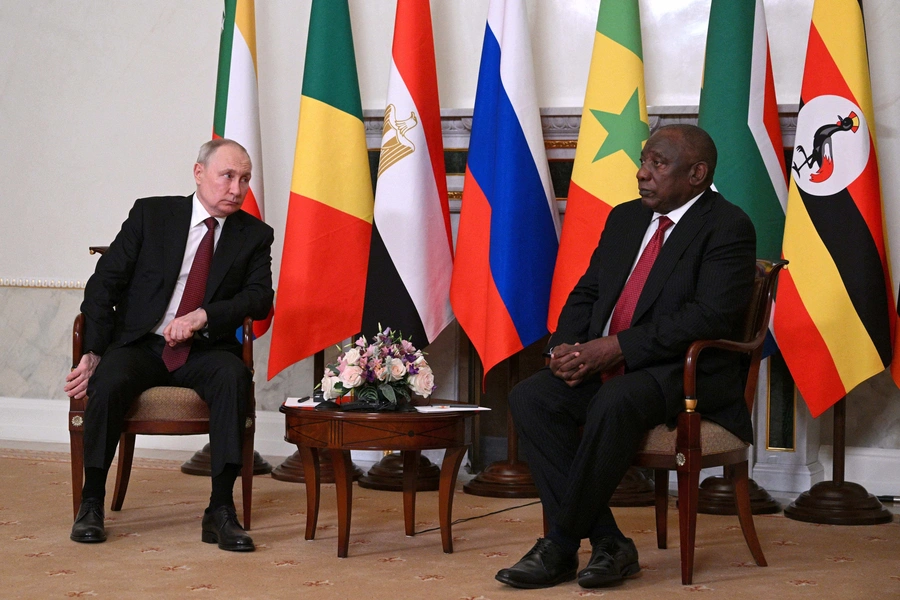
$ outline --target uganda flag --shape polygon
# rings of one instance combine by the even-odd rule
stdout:
[[[253,0],[225,0],[220,43],[213,129],[213,138],[229,138],[241,144],[248,152],[252,165],[252,181],[241,209],[264,221],[263,170],[259,114],[256,41],[255,30],[255,13]],[[272,311],[265,320],[253,322],[254,336],[262,336],[269,328],[272,316]]]
[[[552,282],[548,319],[548,330],[555,331],[559,314],[573,288],[587,268],[592,254],[598,243],[608,215],[614,206],[639,197],[636,176],[643,144],[650,137],[644,88],[642,46],[638,0],[602,0],[599,10],[590,69],[562,231]]]
[[[791,262],[778,284],[775,329],[777,341],[798,388],[815,418],[864,380],[884,370],[891,362],[896,316],[886,250],[876,149],[875,130],[862,8],[857,0],[817,0],[814,5],[802,85],[782,255]]]
[[[312,0],[295,155],[278,286],[276,315],[274,320],[268,368],[269,380],[288,366],[360,332],[373,217],[373,197],[352,35],[348,0]]]

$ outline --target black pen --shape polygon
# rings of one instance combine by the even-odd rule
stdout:
[[[877,500],[883,503],[900,503],[900,496],[884,495],[876,496]]]

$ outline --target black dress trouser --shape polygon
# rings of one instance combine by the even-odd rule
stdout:
[[[87,391],[88,399],[84,417],[84,467],[109,469],[120,437],[125,415],[136,397],[149,388],[164,385],[193,388],[210,408],[210,435],[211,475],[216,476],[222,472],[226,464],[241,465],[243,432],[247,401],[253,376],[241,359],[229,350],[205,349],[196,345],[192,348],[185,365],[170,374],[161,358],[164,341],[160,336],[149,334],[136,343],[113,349],[105,353],[89,382]]]
[[[550,524],[563,534],[573,539],[590,538],[593,530],[616,525],[608,502],[631,463],[641,441],[648,430],[666,421],[665,401],[658,383],[647,372],[638,371],[613,378],[602,384],[597,377],[572,388],[553,375],[547,367],[513,387],[509,397],[509,405],[518,434]],[[580,426],[585,428],[580,438],[578,432]]]

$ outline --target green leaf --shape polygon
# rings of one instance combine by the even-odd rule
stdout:
[[[386,383],[379,385],[378,389],[387,400],[392,404],[397,404],[397,399],[395,391],[393,387],[389,384]]]

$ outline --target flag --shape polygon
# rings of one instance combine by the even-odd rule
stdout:
[[[590,68],[559,251],[553,276],[548,322],[549,330],[555,331],[559,314],[571,291],[587,268],[592,254],[598,243],[608,215],[614,206],[639,197],[636,175],[643,145],[650,135],[644,88],[642,49],[638,0],[602,0],[599,9]]]
[[[253,175],[242,209],[264,221],[263,167],[260,136],[254,1],[250,0],[225,0],[225,5],[220,43],[213,127],[213,138],[229,138],[241,144],[247,151],[251,159]],[[254,322],[253,327],[255,336],[262,336],[269,328],[272,316],[272,311],[265,320]]]
[[[432,341],[454,319],[449,300],[453,255],[437,82],[430,8],[427,0],[398,0],[377,184],[362,330],[368,337],[377,333],[380,325],[399,331],[420,349]]]
[[[737,2],[729,0],[713,0],[710,12],[698,125],[710,134],[719,150],[714,185],[727,199],[741,207],[752,219],[757,233],[757,257],[777,261],[781,256],[787,194],[787,179],[771,64],[763,1]],[[776,351],[774,345],[768,340],[766,356]]]
[[[277,294],[277,309],[274,321],[268,367],[269,380],[288,366],[360,332],[373,214],[373,197],[352,36],[348,0],[313,0],[311,10],[301,97],[298,130]]]
[[[458,321],[476,349],[486,374],[493,366],[545,335],[550,284],[558,245],[558,213],[549,174],[534,83],[532,55],[524,3],[517,0],[492,0],[489,6],[476,94],[451,289],[451,302]]]
[[[875,129],[862,10],[857,0],[817,0],[814,4],[802,84],[782,253],[791,263],[780,278],[774,327],[779,345],[796,385],[815,418],[864,380],[884,370],[891,362],[896,316],[886,250],[876,149]]]

